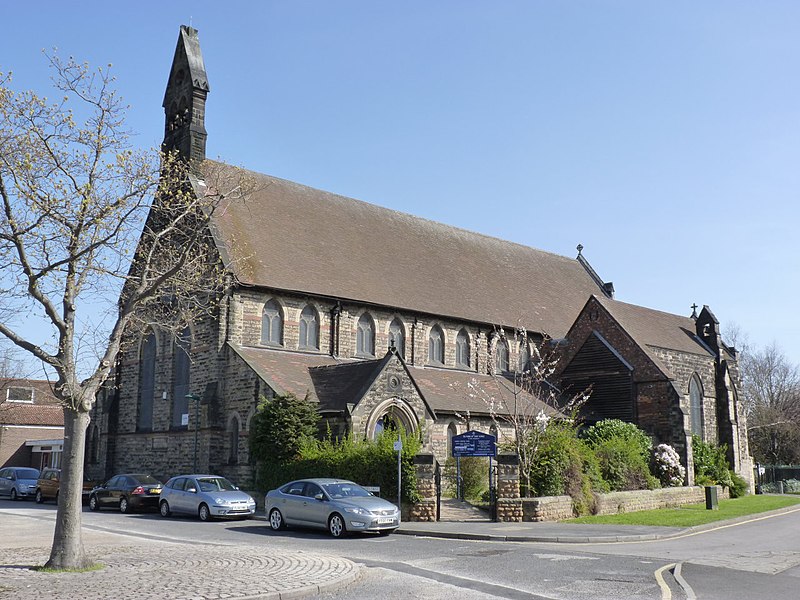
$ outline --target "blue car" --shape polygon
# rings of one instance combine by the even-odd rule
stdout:
[[[40,472],[38,469],[23,467],[7,467],[0,470],[0,495],[9,496],[11,500],[16,500],[22,498],[33,497],[35,493]]]
[[[207,521],[217,517],[228,518],[234,517],[249,518],[255,514],[256,503],[252,497],[223,477],[215,475],[182,475],[171,478],[160,491],[159,508],[161,516],[167,517],[174,513],[196,516],[202,521]]]

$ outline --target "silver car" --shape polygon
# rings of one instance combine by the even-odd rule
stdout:
[[[159,495],[159,509],[162,516],[167,517],[174,513],[178,514],[197,515],[202,522],[217,517],[239,517],[248,518],[254,515],[256,503],[252,497],[238,488],[225,478],[217,475],[182,475],[171,478],[165,485]]]
[[[374,495],[362,487],[350,481],[337,479],[306,479],[291,482],[266,494],[265,507],[270,526],[274,530],[279,530],[288,525],[306,526],[327,529],[333,537],[340,537],[348,532],[359,531],[375,531],[383,535],[391,534],[400,525],[400,512],[395,505]]]
[[[0,470],[0,495],[8,495],[12,501],[20,498],[33,497],[36,489],[38,477],[40,473],[38,469],[22,467],[7,467]]]

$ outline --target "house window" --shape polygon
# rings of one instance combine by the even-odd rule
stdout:
[[[430,364],[440,365],[444,365],[444,336],[441,328],[436,324],[431,330],[429,334],[429,355],[428,359]]]
[[[509,351],[508,346],[505,340],[499,337],[495,345],[495,369],[496,373],[506,373],[509,369]]]
[[[356,355],[364,357],[374,357],[375,351],[375,328],[374,323],[371,317],[368,313],[364,313],[360,318],[357,324],[357,332]]]
[[[188,327],[183,330],[175,341],[173,365],[174,371],[174,380],[172,406],[172,419],[171,424],[173,428],[187,428],[183,424],[183,415],[189,415],[189,400],[185,396],[190,393],[190,366],[191,362],[189,351],[191,340],[191,333]]]
[[[470,367],[470,346],[469,337],[466,331],[463,329],[459,331],[456,340],[456,365],[459,367]]]
[[[317,311],[313,306],[307,305],[300,314],[299,335],[299,349],[319,350],[319,320]]]
[[[702,386],[696,374],[690,379],[689,386],[690,414],[690,424],[692,434],[698,435],[702,439],[704,438],[703,429],[703,393]]]
[[[281,309],[278,303],[274,299],[267,302],[264,307],[262,315],[262,328],[261,343],[267,345],[282,345],[283,321]]]
[[[155,384],[156,338],[152,331],[145,338],[141,344],[140,353],[139,394],[139,406],[137,422],[137,429],[144,431],[152,430],[153,420],[153,404]]]
[[[34,388],[16,387],[9,387],[6,391],[6,399],[10,402],[33,403],[34,397]]]
[[[399,318],[395,318],[390,324],[389,331],[390,345],[394,345],[398,353],[401,357],[405,358],[405,344],[404,327],[402,322]]]

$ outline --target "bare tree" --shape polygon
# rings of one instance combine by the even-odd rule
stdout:
[[[48,55],[57,99],[52,101],[32,91],[14,92],[9,74],[0,79],[0,334],[44,364],[53,375],[53,388],[64,409],[64,448],[57,518],[52,549],[47,566],[55,568],[83,568],[90,564],[81,538],[81,495],[86,431],[97,393],[113,367],[128,330],[155,322],[179,329],[190,319],[213,313],[225,281],[206,222],[216,206],[224,185],[199,185],[179,156],[133,149],[124,123],[126,108],[114,89],[110,66],[93,71],[85,64]],[[37,337],[17,316],[34,314],[47,330]]]
[[[519,328],[514,331],[513,342],[518,352],[518,360],[506,371],[492,366],[493,379],[490,386],[475,379],[468,382],[466,393],[469,398],[482,400],[496,425],[500,438],[500,445],[518,454],[523,493],[529,496],[531,488],[530,479],[539,444],[549,422],[552,418],[573,420],[581,406],[588,400],[591,390],[583,390],[575,394],[564,394],[552,379],[560,359],[559,353],[547,337],[539,343],[531,342],[525,328]],[[495,328],[495,334],[500,342],[505,342],[503,328]],[[503,437],[502,430],[511,430],[511,435]]]
[[[746,412],[750,447],[756,461],[775,464],[800,462],[800,368],[789,361],[781,349],[774,342],[761,350],[754,350],[743,353],[740,361],[743,383],[743,404]]]

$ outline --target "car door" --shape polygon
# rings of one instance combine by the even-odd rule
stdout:
[[[120,476],[114,476],[95,492],[99,506],[104,507],[112,506],[113,503],[111,490],[118,480]]]
[[[11,486],[13,482],[11,481],[10,477],[11,473],[11,469],[6,468],[4,469],[0,469],[0,495],[10,495]]]
[[[174,505],[172,500],[170,505],[173,509],[181,513],[190,514],[194,512],[193,506],[197,491],[197,484],[193,478],[183,478],[176,483],[174,490]]]
[[[300,507],[301,515],[301,519],[305,524],[315,526],[327,527],[328,502],[320,500],[315,496],[321,495],[325,497],[321,487],[317,484],[312,482],[306,482],[303,493],[302,502]]]
[[[284,521],[288,524],[296,524],[301,521],[302,509],[302,504],[305,500],[303,494],[305,484],[302,480],[298,482],[294,482],[284,487],[276,504],[283,516]]]

